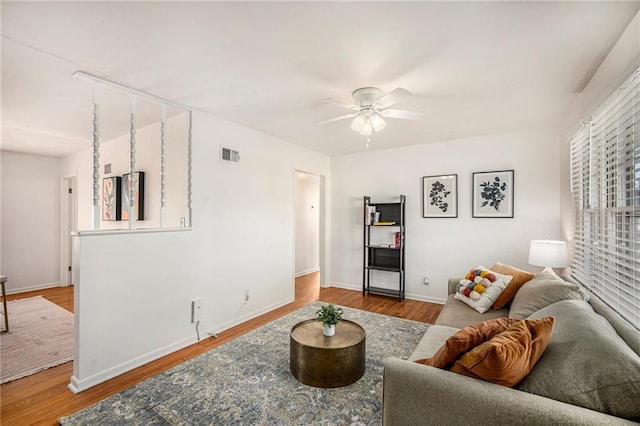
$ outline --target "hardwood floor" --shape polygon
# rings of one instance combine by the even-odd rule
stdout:
[[[296,278],[296,297],[294,302],[220,333],[217,339],[209,338],[157,360],[75,395],[66,388],[72,373],[72,362],[48,369],[38,373],[0,386],[0,425],[57,425],[57,418],[71,414],[138,383],[148,378],[233,339],[312,302],[318,300],[369,311],[419,321],[434,323],[443,305],[407,300],[400,302],[393,298],[371,295],[363,296],[361,292],[336,288],[318,288],[318,272]],[[41,295],[68,310],[73,312],[73,287],[60,287],[44,290],[7,296],[7,300]]]

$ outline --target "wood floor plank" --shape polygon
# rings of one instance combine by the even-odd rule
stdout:
[[[217,338],[208,338],[181,350],[151,362],[78,394],[73,394],[67,387],[72,373],[72,361],[0,386],[0,425],[58,425],[57,418],[71,414],[207,351],[298,309],[316,300],[417,321],[433,323],[442,309],[442,305],[410,300],[399,302],[395,298],[373,295],[362,296],[362,292],[331,287],[327,288],[320,288],[318,282],[318,272],[296,278],[296,294],[294,302],[220,333]],[[40,295],[70,311],[73,312],[73,287],[59,287],[7,296],[7,300],[12,300]]]

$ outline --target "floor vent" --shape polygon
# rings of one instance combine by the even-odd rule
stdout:
[[[240,156],[239,151],[224,147],[221,147],[220,157],[221,161],[236,164],[238,164],[240,160]]]

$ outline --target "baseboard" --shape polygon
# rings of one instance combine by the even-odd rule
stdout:
[[[71,377],[70,382],[67,386],[74,394],[81,392],[94,386],[125,373],[133,369],[170,354],[198,342],[197,337],[192,336],[143,355],[94,375],[84,379],[78,379],[75,375]],[[216,334],[285,305],[294,301],[294,297],[289,297],[280,301],[258,310],[239,317],[235,319],[214,327],[205,328],[200,336],[204,336]]]
[[[295,274],[295,278],[319,271],[319,267],[314,267],[300,272],[296,272]]]
[[[433,303],[438,304],[445,304],[447,299],[445,298],[440,298],[425,296],[417,294],[409,293],[405,293],[405,298],[411,300]],[[342,283],[332,282],[330,286],[344,289],[362,292],[362,286]]]
[[[79,393],[101,383],[155,360],[191,345],[197,342],[197,338],[194,336],[179,341],[143,355],[113,367],[84,379],[78,379],[75,375],[71,377],[70,382],[67,387],[74,393]]]
[[[251,312],[216,326],[208,327],[204,329],[204,334],[217,334],[250,320],[295,301],[295,297],[288,297],[280,301],[274,303],[256,311]]]
[[[327,286],[332,287],[340,288],[344,289],[358,291],[362,291],[362,285],[358,285],[348,284],[336,282],[332,282]]]
[[[54,282],[52,283],[48,283],[42,284],[26,287],[15,288],[11,289],[7,288],[6,294],[9,295],[26,292],[39,290],[57,287],[63,286],[58,282]],[[7,282],[11,282],[9,278]]]

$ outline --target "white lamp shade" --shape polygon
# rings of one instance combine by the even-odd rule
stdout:
[[[369,136],[371,135],[373,131],[371,121],[367,116],[362,127],[362,128],[359,133],[364,136]]]
[[[535,266],[539,266],[551,268],[564,268],[568,266],[568,256],[567,243],[564,241],[542,240],[531,240],[528,263]]]
[[[374,112],[370,117],[373,129],[377,132],[378,132],[385,128],[386,126],[386,122],[378,113]]]
[[[366,116],[363,114],[358,114],[354,119],[352,122],[351,126],[352,130],[357,131],[355,132],[360,132],[362,129],[366,119]]]

